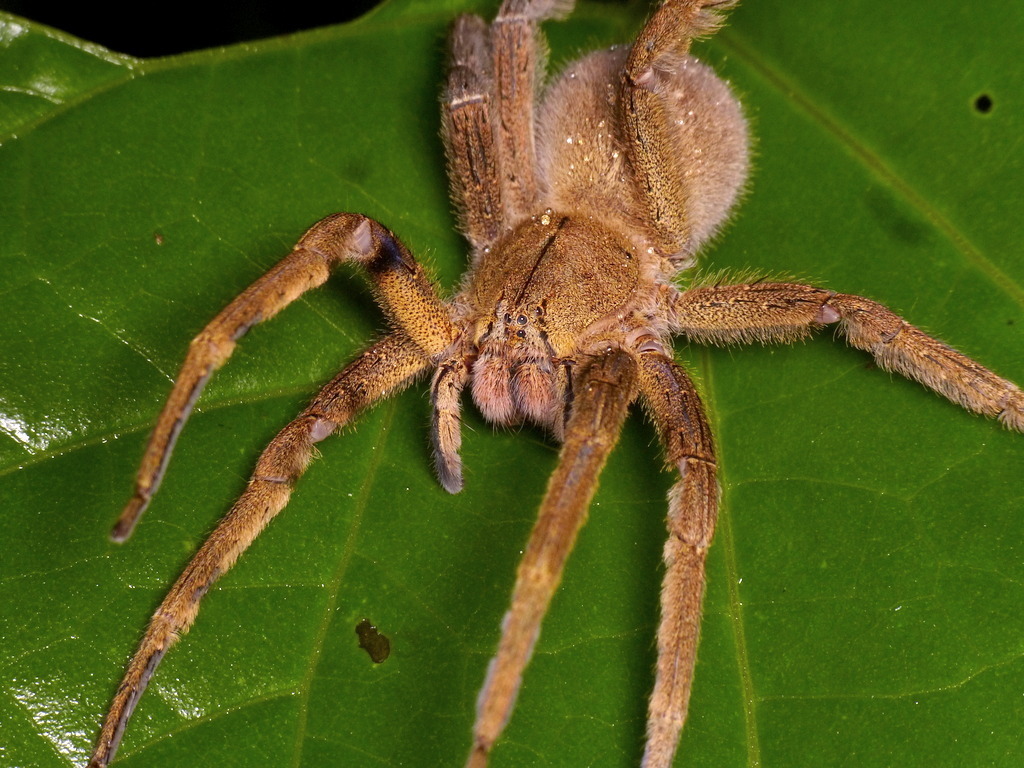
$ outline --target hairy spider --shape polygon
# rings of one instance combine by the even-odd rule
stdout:
[[[462,487],[459,408],[465,387],[485,418],[501,426],[529,422],[543,426],[562,442],[560,457],[523,556],[498,648],[480,692],[468,766],[483,766],[509,717],[545,613],[630,404],[639,400],[658,428],[668,462],[680,475],[671,491],[654,690],[650,700],[643,766],[668,766],[673,758],[690,696],[704,585],[704,563],[717,518],[718,489],[713,439],[697,390],[671,354],[671,335],[706,343],[789,342],[834,324],[852,345],[871,353],[878,364],[922,383],[969,410],[998,418],[1009,427],[1024,432],[1024,396],[1017,387],[868,299],[797,283],[698,284],[682,291],[672,283],[724,221],[745,181],[748,155],[747,129],[738,101],[710,68],[688,55],[692,38],[711,32],[732,0],[668,0],[653,14],[632,46],[594,52],[571,64],[538,96],[543,44],[537,25],[570,5],[556,0],[505,0],[492,24],[465,15],[454,23],[443,123],[452,193],[471,252],[471,269],[454,297],[443,301],[406,248],[384,226],[360,214],[339,213],[313,225],[287,257],[238,297],[196,337],[143,456],[134,494],[113,530],[115,540],[125,540],[159,484],[178,433],[209,375],[227,359],[241,334],[327,279],[333,266],[353,260],[365,268],[394,329],[342,371],[265,449],[244,493],[186,568],[156,612],[112,702],[90,765],[103,767],[112,759],[131,713],[163,654],[194,621],[202,597],[288,501],[293,485],[313,456],[314,447],[368,406],[430,373],[435,467],[442,486],[454,493]]]

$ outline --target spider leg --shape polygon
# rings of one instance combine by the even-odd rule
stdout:
[[[705,232],[693,232],[694,228],[703,229],[704,222],[694,223],[691,209],[700,207],[702,201],[688,199],[697,193],[691,180],[695,163],[689,152],[680,152],[674,135],[678,130],[669,102],[681,96],[673,91],[681,84],[694,89],[692,94],[682,94],[684,98],[699,98],[701,82],[686,83],[678,77],[693,38],[715,31],[720,20],[717,12],[732,6],[736,0],[666,0],[648,20],[631,49],[621,76],[619,106],[623,138],[639,186],[645,193],[648,215],[660,240],[659,247],[667,256],[688,249]],[[739,128],[723,138],[734,150],[726,158],[725,166],[736,166],[721,185],[724,209],[712,213],[717,222],[725,214],[746,171],[746,142],[741,117],[729,117]],[[690,108],[690,122],[705,120],[704,109]],[[716,78],[711,74],[702,77],[698,71],[698,78],[708,83]]]
[[[560,580],[564,565],[586,516],[600,473],[611,450],[616,442],[629,405],[636,395],[637,364],[630,353],[616,348],[585,367],[575,378],[575,396],[558,465],[549,483],[539,514],[518,569],[510,607],[502,623],[502,633],[497,653],[490,663],[484,684],[478,698],[473,747],[466,768],[483,768],[487,763],[489,753],[511,714],[524,670],[530,658],[543,618]]]
[[[649,704],[647,726],[647,740],[642,764],[643,768],[668,768],[671,764],[687,713],[697,648],[705,581],[704,575],[706,554],[712,539],[717,518],[719,495],[713,439],[699,396],[686,372],[661,351],[640,352],[640,390],[642,399],[659,431],[668,463],[677,467],[681,476],[669,493],[668,536],[663,555],[666,568],[661,595],[661,619],[658,631],[658,649],[655,685]]]
[[[462,489],[462,463],[458,452],[461,445],[460,422],[460,397],[468,376],[467,366],[460,357],[441,362],[437,368],[432,381],[431,394],[433,409],[431,433],[436,473],[442,486],[451,493],[456,493]]]
[[[493,123],[500,162],[502,198],[505,209],[505,225],[510,228],[523,218],[537,212],[539,197],[534,138],[535,103],[547,48],[538,28],[539,21],[567,13],[572,8],[572,0],[505,0],[490,28],[490,36],[493,54],[494,91],[497,115]]]
[[[365,216],[343,213],[327,217],[308,230],[287,256],[228,305],[193,340],[179,374],[146,447],[136,479],[134,494],[124,509],[110,536],[117,542],[127,539],[160,483],[179,433],[211,374],[229,358],[237,341],[251,326],[270,318],[306,291],[325,283],[333,266],[351,260],[363,265],[371,279],[378,299],[393,321],[426,356],[441,352],[457,334],[445,308],[422,269],[389,230]]]
[[[886,307],[863,297],[836,293],[807,285],[784,283],[758,283],[749,285],[707,286],[674,293],[670,299],[674,330],[701,341],[714,343],[791,341],[805,336],[818,327],[835,322],[852,346],[870,352],[881,367],[917,381],[970,411],[999,419],[1007,427],[1024,432],[1024,393],[1013,383],[998,376],[975,361],[910,324]]]
[[[502,203],[502,192],[499,182],[498,154],[492,120],[491,103],[494,86],[490,60],[491,52],[486,23],[478,16],[464,15],[457,19],[451,33],[451,55],[442,126],[453,199],[460,214],[460,228],[473,247],[474,262],[483,249],[495,242],[501,234],[506,218]]]
[[[294,484],[311,460],[314,445],[351,420],[358,412],[410,383],[429,364],[418,348],[397,332],[377,342],[347,367],[313,399],[312,403],[274,438],[261,455],[245,491],[188,564],[154,614],[137,651],[131,659],[104,722],[89,768],[103,768],[113,759],[127,723],[152,674],[170,646],[189,629],[198,612],[200,601],[214,581],[233,566],[234,562],[287,503]]]

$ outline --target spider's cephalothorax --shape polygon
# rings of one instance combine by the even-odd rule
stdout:
[[[630,46],[594,53],[571,64],[543,91],[537,81],[542,43],[537,24],[569,4],[560,0],[505,0],[493,24],[469,15],[456,21],[442,123],[454,200],[472,252],[471,268],[456,296],[444,302],[406,248],[383,225],[358,214],[336,214],[311,227],[291,254],[237,298],[195,339],[145,452],[133,496],[113,531],[123,541],[156,489],[177,433],[209,375],[228,358],[237,337],[328,277],[334,265],[353,260],[365,268],[394,329],[345,368],[265,449],[243,495],[191,561],[155,614],[110,707],[90,766],[104,766],[111,760],[132,710],[164,652],[193,622],[202,596],[281,509],[318,443],[364,408],[430,372],[433,409],[432,433],[438,477],[452,493],[462,487],[459,410],[466,385],[485,418],[501,425],[532,421],[548,428],[564,444],[518,572],[511,604],[479,698],[469,765],[483,767],[508,718],[543,617],[630,403],[639,399],[657,426],[669,465],[680,473],[668,501],[668,526],[654,690],[649,705],[644,767],[667,766],[672,760],[689,701],[704,585],[704,561],[717,517],[718,494],[713,440],[697,391],[671,354],[671,335],[712,343],[793,341],[823,325],[836,324],[852,346],[869,351],[880,365],[921,382],[970,410],[998,418],[1012,429],[1024,430],[1024,396],[1019,389],[870,300],[797,283],[714,284],[679,290],[672,281],[725,219],[745,180],[748,149],[745,123],[736,99],[711,70],[688,55],[690,40],[713,29],[728,0],[666,0]]]
[[[504,425],[520,419],[532,419],[546,426],[556,426],[571,397],[571,366],[603,336],[619,332],[632,308],[643,293],[639,277],[640,261],[631,243],[595,221],[549,210],[525,222],[482,258],[466,293],[470,331],[468,350],[472,359],[472,389],[475,401],[487,418]]]

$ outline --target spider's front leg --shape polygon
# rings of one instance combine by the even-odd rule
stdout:
[[[189,351],[147,445],[138,473],[133,497],[125,507],[110,536],[117,542],[127,539],[159,485],[179,433],[211,374],[228,360],[237,341],[252,326],[270,318],[308,290],[325,283],[333,267],[348,260],[362,264],[371,278],[379,301],[393,321],[425,356],[439,353],[454,339],[456,332],[443,305],[421,267],[390,231],[371,219],[358,214],[340,213],[323,219],[307,231],[290,254],[249,287],[210,322],[190,344]]]
[[[1007,427],[1024,432],[1024,393],[1013,383],[998,376],[977,362],[912,325],[883,305],[859,296],[841,294],[807,285],[784,283],[757,283],[740,285],[699,287],[674,293],[670,299],[674,330],[704,343],[759,342],[786,342],[795,340],[826,324],[836,323],[852,346],[870,352],[881,367],[917,381],[970,411],[999,419]]]
[[[658,631],[658,651],[655,683],[648,709],[647,740],[642,764],[643,768],[668,768],[671,764],[686,717],[692,685],[705,583],[705,561],[717,520],[719,493],[713,438],[697,391],[685,371],[664,353],[656,351],[640,352],[640,389],[642,400],[656,425],[665,449],[667,462],[678,469],[681,476],[669,493],[668,536],[663,555],[666,567],[661,595],[661,618]]]
[[[478,698],[473,747],[466,768],[485,768],[490,751],[510,716],[524,671],[539,633],[540,625],[561,578],[564,565],[586,516],[601,471],[616,442],[629,405],[636,395],[637,363],[630,353],[617,348],[585,366],[574,382],[575,395],[557,468],[550,481],[535,525],[518,569],[511,605],[502,623],[502,634],[496,656],[491,660],[484,685]]]
[[[200,601],[216,579],[223,575],[288,501],[294,484],[312,458],[313,447],[369,405],[411,382],[428,364],[419,348],[398,332],[374,344],[323,389],[301,415],[284,428],[262,452],[247,488],[183,571],[154,614],[136,653],[131,659],[104,722],[89,768],[104,768],[113,758],[131,714],[161,659],[173,643],[190,628],[198,612]]]

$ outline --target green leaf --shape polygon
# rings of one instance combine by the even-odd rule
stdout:
[[[393,1],[356,24],[151,62],[124,58],[19,19],[0,16],[0,262],[5,280],[0,348],[0,635],[3,639],[0,764],[24,766],[82,765],[144,622],[204,536],[243,487],[260,449],[330,375],[384,327],[361,278],[346,272],[248,336],[208,389],[181,440],[160,493],[129,543],[112,545],[106,535],[128,493],[143,444],[191,337],[231,298],[282,256],[307,226],[333,210],[363,211],[392,227],[450,288],[465,265],[450,209],[437,125],[445,27],[466,2]],[[792,348],[679,349],[700,380],[718,437],[723,490],[692,709],[677,762],[680,766],[1017,766],[1022,763],[1024,546],[1019,542],[1022,439],[874,366],[827,335]],[[287,510],[209,594],[194,630],[166,657],[128,728],[119,765],[458,765],[467,753],[475,696],[497,639],[518,558],[557,452],[538,431],[494,432],[469,408],[465,437],[466,491],[452,498],[432,480],[427,442],[428,407],[422,386],[376,408],[345,435],[326,442]],[[1024,235],[1018,204],[1024,197],[1024,73],[1016,63],[1024,8],[933,0],[799,4],[750,0],[731,13],[728,27],[700,49],[742,94],[758,143],[749,197],[705,260],[705,268],[799,277],[882,301],[1010,378],[1024,379]],[[637,765],[652,674],[665,494],[673,478],[661,470],[652,429],[637,415],[627,426],[557,595],[512,720],[493,757],[499,766]],[[586,4],[566,22],[547,25],[556,64],[594,46],[628,40],[645,8]],[[366,617],[391,639],[391,658],[377,666],[359,646],[354,627]]]

